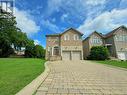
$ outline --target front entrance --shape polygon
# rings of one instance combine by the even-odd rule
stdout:
[[[111,45],[107,46],[107,48],[109,52],[110,56],[113,56],[113,50]]]

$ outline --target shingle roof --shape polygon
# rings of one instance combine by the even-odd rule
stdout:
[[[46,37],[53,36],[60,36],[60,34],[58,33],[54,34],[50,34],[46,35]]]
[[[80,34],[81,35],[82,35],[84,34],[79,31],[73,28],[70,28],[66,30],[62,33],[61,34],[61,35],[69,31],[69,30],[73,30]]]
[[[69,31],[69,30],[73,30],[80,34],[81,35],[83,35],[83,33],[82,33],[77,30],[73,28],[70,28],[61,33],[51,34],[46,35],[46,37],[53,36],[60,36],[65,33]]]
[[[113,30],[104,36],[107,37],[105,38],[112,36],[117,30],[122,29],[126,29],[127,30],[126,26],[123,25]]]
[[[88,39],[89,37],[95,33],[99,35],[100,37],[104,38],[104,35],[100,33],[99,33],[96,31],[93,32],[87,37],[82,41],[84,41]]]
[[[97,32],[98,31],[95,31],[89,35],[89,36],[84,39],[85,40],[89,38],[93,33],[96,33],[103,38],[106,38],[113,35],[117,30],[122,28],[123,29],[127,30],[127,27],[123,25],[113,30],[107,34],[105,35],[102,34]],[[51,36],[60,36],[70,30],[73,30],[77,32],[82,35],[84,34],[82,33],[77,30],[73,28],[70,28],[66,30],[62,33],[52,34],[46,35],[46,37]]]

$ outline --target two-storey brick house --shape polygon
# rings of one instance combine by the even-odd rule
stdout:
[[[83,40],[83,49],[84,59],[86,59],[90,53],[91,48],[94,46],[101,46],[105,44],[103,35],[95,31],[94,32],[90,34],[87,38]]]
[[[82,39],[81,38],[83,34],[80,32],[72,28],[69,29],[64,32],[59,34],[47,35],[46,34],[47,39],[46,47],[46,59],[49,60],[77,60],[86,59],[90,53],[90,49],[94,46],[106,46],[108,48],[110,55],[110,56],[122,59],[122,58],[127,59],[127,28],[125,26],[121,26],[116,29],[115,29],[107,34],[103,35],[102,34],[95,31],[82,41]]]
[[[127,59],[127,28],[125,26],[121,26],[117,28],[105,35],[105,44],[109,50],[111,56],[119,58],[125,60],[123,59]]]
[[[88,56],[90,52],[91,47],[94,46],[106,46],[108,48],[110,55],[110,56],[125,60],[126,58],[127,60],[127,28],[125,26],[121,26],[117,28],[105,35],[103,35],[97,32],[94,32],[89,36],[85,39],[83,41],[83,50],[84,58],[86,59]]]
[[[47,43],[46,44],[46,59],[49,60],[79,60],[83,59],[83,50],[82,43],[82,39],[81,39],[83,34],[80,32],[72,28],[69,29],[64,32],[59,34],[47,35],[46,36],[47,40],[46,38],[47,42],[46,40]]]

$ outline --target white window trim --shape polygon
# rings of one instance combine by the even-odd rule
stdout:
[[[76,40],[76,35],[74,35],[74,40]]]
[[[125,42],[127,41],[127,35],[116,35],[115,38],[116,41],[120,41]]]
[[[64,40],[70,40],[70,39],[69,35],[64,35]]]
[[[79,40],[79,38],[80,40],[79,35],[76,34],[72,37],[74,37],[74,40]]]
[[[101,41],[103,40],[97,37],[93,37],[95,38],[92,38],[91,42],[94,44],[102,44],[103,42]]]

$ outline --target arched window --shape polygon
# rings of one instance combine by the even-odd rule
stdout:
[[[59,53],[59,47],[57,46],[55,47],[54,48],[53,55],[57,55],[58,57]]]

